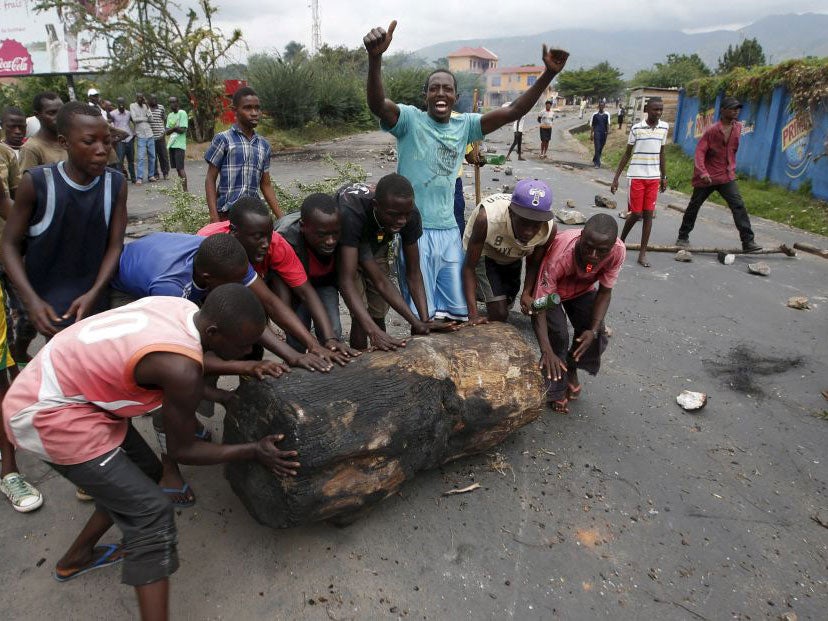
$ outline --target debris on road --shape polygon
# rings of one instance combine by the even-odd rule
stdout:
[[[735,254],[731,253],[721,252],[717,252],[717,258],[720,263],[724,265],[732,265],[735,260]]]
[[[676,400],[679,406],[686,411],[697,411],[702,409],[706,404],[708,399],[706,394],[687,390],[683,390],[677,397]]]
[[[794,248],[824,258],[828,258],[828,249],[822,249],[807,243],[802,242],[798,242],[793,244]]]
[[[555,216],[561,223],[571,225],[578,225],[586,223],[586,218],[584,214],[576,210],[560,209],[553,212]]]
[[[764,249],[753,252],[746,252],[742,249],[737,248],[733,249],[710,247],[692,247],[673,245],[648,244],[647,250],[651,252],[677,252],[683,249],[696,254],[703,253],[728,255],[742,255],[746,254],[757,255],[783,254],[789,257],[796,257],[796,251],[785,244],[776,247]],[[639,250],[641,245],[627,242],[626,246],[627,250]],[[621,217],[627,217],[626,212],[618,216]]]
[[[599,195],[595,195],[594,202],[595,206],[610,209],[617,209],[617,204],[615,200]]]
[[[810,309],[809,301],[807,297],[803,296],[793,296],[788,299],[786,305],[791,308],[799,310],[806,310]]]
[[[828,528],[828,513],[818,512],[811,516],[811,519],[824,528]]]
[[[671,203],[667,205],[667,208],[670,209],[683,213],[686,211],[686,208],[682,206],[675,204]]]
[[[480,488],[482,486],[478,483],[474,483],[464,488],[456,489],[452,489],[447,491],[443,493],[443,496],[447,496],[460,494],[467,493],[474,491]]]
[[[509,176],[513,175],[513,171],[512,167],[508,167],[508,166],[503,169],[503,171],[504,175]]]
[[[677,252],[674,258],[674,260],[681,262],[692,262],[693,260],[692,254],[686,250],[681,249]]]
[[[603,185],[607,186],[607,187],[611,186],[611,182],[601,179],[594,178],[596,179],[593,179],[593,182]]]
[[[748,264],[748,271],[753,274],[764,276],[768,276],[770,273],[770,268],[768,264],[764,262],[757,262]]]
[[[576,201],[573,199],[566,199],[565,203],[567,209],[575,209],[577,206]]]

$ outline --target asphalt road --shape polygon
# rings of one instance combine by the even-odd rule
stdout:
[[[321,524],[277,532],[256,524],[231,492],[220,467],[183,468],[198,496],[197,506],[178,514],[181,568],[172,581],[173,618],[202,619],[729,619],[826,618],[828,607],[828,531],[816,518],[827,522],[828,420],[819,416],[828,406],[820,391],[828,389],[828,261],[813,256],[769,257],[770,277],[748,275],[745,257],[726,267],[710,256],[697,256],[690,264],[674,263],[672,255],[652,253],[650,270],[638,267],[631,252],[614,293],[607,321],[615,330],[600,375],[585,380],[583,395],[566,417],[548,412],[490,453],[425,473],[362,520],[344,529]],[[20,455],[22,468],[47,496],[42,510],[21,516],[0,505],[3,561],[0,571],[2,618],[134,618],[138,614],[132,589],[119,584],[118,570],[106,569],[60,586],[49,575],[91,510],[76,500],[71,485],[28,455]],[[326,173],[317,158],[322,151],[363,163],[375,179],[395,166],[379,154],[393,140],[374,132],[273,161],[276,179],[305,179]],[[610,171],[566,170],[551,161],[534,160],[513,163],[516,175],[544,177],[553,187],[556,208],[571,198],[589,216],[594,195],[609,192],[593,178],[611,179]],[[695,243],[737,245],[738,237],[726,210],[707,204],[692,238]],[[803,240],[828,248],[828,240],[755,218],[757,241],[764,245]],[[681,214],[659,207],[652,242],[668,243],[674,240]],[[554,159],[586,165],[590,159],[573,140],[556,131]],[[147,185],[131,193],[130,212],[138,220],[159,209],[160,202]],[[709,394],[709,405],[698,414],[683,413],[674,400],[685,387]],[[490,192],[515,178],[484,168],[484,185]],[[811,311],[787,309],[785,301],[796,294],[810,298]],[[512,132],[500,129],[488,143],[504,154]],[[475,482],[483,487],[470,494],[442,497],[442,491]],[[199,188],[204,170],[189,161],[192,188]],[[532,339],[527,319],[513,313],[513,321]],[[686,203],[687,197],[668,193],[658,203]],[[534,130],[527,130],[528,148],[538,149]],[[219,415],[207,423],[219,432]],[[564,117],[559,128],[577,122]]]

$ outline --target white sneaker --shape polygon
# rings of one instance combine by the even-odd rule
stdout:
[[[7,475],[0,480],[0,490],[4,493],[11,503],[16,511],[21,512],[29,512],[38,509],[43,503],[43,498],[39,491],[33,486],[25,481],[23,475],[15,472]]]

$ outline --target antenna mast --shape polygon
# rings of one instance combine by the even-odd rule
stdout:
[[[320,23],[321,23],[319,11],[319,4],[318,0],[311,0],[312,18],[312,36],[311,45],[313,54],[317,53],[321,47],[321,42]]]

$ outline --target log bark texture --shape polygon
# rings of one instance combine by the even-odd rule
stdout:
[[[301,466],[297,478],[281,479],[254,461],[227,464],[226,478],[251,514],[260,522],[279,529],[321,520],[350,521],[367,508],[394,493],[418,472],[488,449],[540,415],[544,403],[541,377],[535,354],[513,326],[496,323],[444,334],[413,338],[404,349],[394,352],[373,352],[327,374],[296,371],[277,379],[244,382],[224,421],[224,443],[249,442],[273,433],[284,433],[283,450],[298,450]]]

